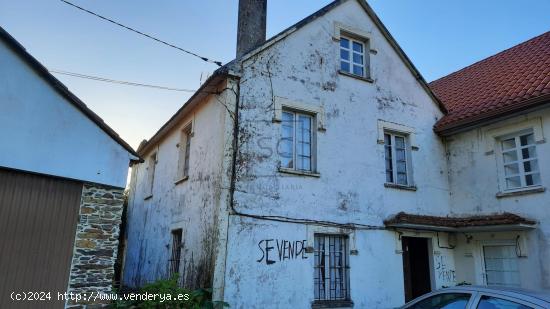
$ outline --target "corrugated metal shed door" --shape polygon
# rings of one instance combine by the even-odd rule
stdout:
[[[0,169],[0,308],[63,308],[64,302],[57,302],[57,292],[66,292],[74,241],[82,189],[82,184],[78,182],[47,177]],[[12,302],[10,296],[11,292],[41,292],[51,292],[52,301],[45,302],[39,301]]]

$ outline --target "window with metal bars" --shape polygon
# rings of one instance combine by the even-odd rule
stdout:
[[[177,229],[172,231],[172,244],[171,257],[169,261],[169,276],[172,277],[172,275],[179,272],[181,258],[182,242],[182,229]]]
[[[314,154],[313,147],[314,129],[313,131],[314,117],[307,114],[285,110],[282,114],[282,133],[279,148],[279,152],[281,159],[281,167],[284,168],[306,171],[314,171],[313,154]]]
[[[529,132],[507,137],[501,139],[501,148],[503,159],[504,180],[505,180],[506,189],[515,189],[532,186],[540,185],[541,181],[536,150],[536,145],[533,132]]]
[[[407,139],[405,136],[387,133],[384,134],[385,156],[386,182],[405,186],[409,185],[409,181],[407,163]]]
[[[344,235],[315,234],[314,239],[314,269],[315,273],[314,278],[314,294],[315,300],[322,301],[335,301],[350,300],[349,273],[348,237]]]

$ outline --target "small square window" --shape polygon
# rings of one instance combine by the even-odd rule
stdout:
[[[362,77],[367,77],[368,68],[366,66],[368,54],[366,54],[366,41],[362,41],[348,37],[342,36],[340,38],[340,70],[344,72],[348,73]]]

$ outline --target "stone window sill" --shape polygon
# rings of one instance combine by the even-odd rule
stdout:
[[[320,176],[320,174],[319,173],[304,171],[291,169],[279,167],[278,171],[281,173],[283,173],[301,176],[306,176],[319,178]]]
[[[364,77],[353,74],[342,70],[338,70],[338,72],[339,74],[354,78],[360,80],[367,82],[372,83],[375,81],[369,77]]]
[[[143,199],[145,200],[148,200],[152,198],[154,196],[151,194],[147,196]]]
[[[186,176],[182,177],[182,178],[175,181],[174,184],[177,185],[188,180],[189,178],[189,176]]]
[[[384,183],[384,187],[389,188],[404,190],[409,191],[417,191],[417,187],[415,186],[402,185],[398,184],[390,183]]]
[[[315,300],[312,304],[311,308],[316,309],[336,309],[353,308],[353,301],[349,300]]]
[[[546,187],[538,186],[536,187],[532,187],[524,188],[512,191],[506,191],[498,192],[496,195],[497,198],[501,198],[519,196],[533,194],[538,193],[542,193],[546,191]]]

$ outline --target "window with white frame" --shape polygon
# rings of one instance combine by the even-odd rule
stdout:
[[[520,274],[518,264],[517,249],[515,244],[509,244],[507,245],[483,245],[483,260],[485,284],[490,285],[516,287],[520,287]]]
[[[340,70],[348,73],[362,77],[368,77],[368,69],[366,65],[367,61],[366,57],[368,56],[365,41],[357,40],[350,37],[344,36],[340,36]]]
[[[314,135],[315,117],[309,114],[294,111],[284,110],[282,113],[282,127],[281,138],[278,150],[281,158],[281,168],[292,169],[302,171],[314,171]]]
[[[514,189],[532,186],[540,185],[541,181],[536,150],[536,145],[533,131],[529,131],[505,137],[500,139],[504,177],[506,189]]]
[[[315,300],[350,300],[349,271],[348,237],[344,235],[315,234],[314,239],[314,296]]]
[[[408,165],[408,157],[407,136],[386,132],[384,134],[385,160],[386,183],[390,183],[395,184],[408,186],[410,183]]]
[[[146,197],[148,197],[152,195],[153,191],[154,177],[157,158],[157,154],[155,153],[149,157],[147,166],[146,171],[147,171],[146,188]]]
[[[190,125],[181,131],[180,144],[179,168],[179,178],[182,179],[189,176],[190,152],[192,134],[191,125]]]

